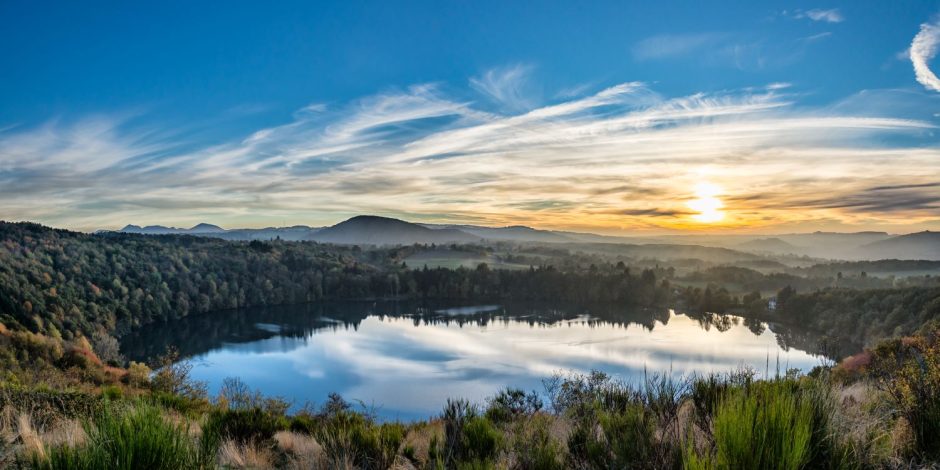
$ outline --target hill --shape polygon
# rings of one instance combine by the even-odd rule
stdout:
[[[911,234],[897,236],[865,245],[860,249],[876,258],[891,259],[899,259],[940,260],[940,232],[925,231]]]
[[[420,225],[392,218],[362,215],[354,217],[345,221],[312,234],[311,239],[319,242],[339,244],[380,245],[407,245],[416,243],[427,244],[478,242],[482,238],[454,228],[445,228],[433,229]]]
[[[446,229],[452,229],[461,231],[478,237],[486,240],[501,241],[542,242],[547,242],[552,243],[573,241],[572,238],[559,233],[545,230],[541,230],[519,225],[515,226],[497,227],[492,227],[469,225],[444,225],[422,224],[424,226],[435,230]]]
[[[779,238],[764,238],[752,240],[741,244],[736,248],[743,250],[748,251],[766,252],[786,254],[787,253],[796,253],[800,250],[791,244],[784,241]]]

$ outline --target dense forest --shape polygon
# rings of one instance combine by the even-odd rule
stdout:
[[[336,299],[379,299],[494,301],[538,301],[649,307],[677,307],[690,312],[738,313],[808,326],[854,344],[870,344],[879,339],[912,333],[925,323],[940,316],[940,277],[924,275],[901,278],[867,276],[861,269],[926,269],[930,265],[892,261],[862,265],[817,265],[807,271],[813,278],[778,272],[765,273],[739,266],[713,266],[676,277],[674,267],[658,265],[633,270],[623,262],[563,249],[536,246],[505,255],[534,263],[527,269],[491,269],[484,263],[474,268],[410,267],[402,260],[419,251],[441,249],[422,245],[386,248],[331,245],[312,242],[240,242],[180,235],[153,236],[117,233],[85,234],[49,228],[29,223],[0,223],[0,320],[7,329],[28,331],[68,341],[83,336],[97,346],[151,322],[180,319],[194,314],[245,307],[281,305]],[[493,247],[466,245],[447,249],[487,253]],[[779,309],[768,310],[766,297],[778,296]]]
[[[233,242],[179,235],[153,236],[114,233],[91,235],[52,229],[26,223],[0,223],[0,320],[9,328],[26,330],[68,340],[79,334],[89,338],[109,334],[121,334],[153,321],[177,319],[196,313],[252,306],[278,305],[332,299],[395,298],[444,299],[503,299],[622,303],[636,305],[661,305],[669,301],[669,283],[657,282],[655,271],[646,270],[634,275],[622,264],[604,270],[594,267],[580,271],[563,271],[547,265],[523,270],[490,270],[485,264],[473,269],[411,269],[401,260],[407,249],[364,249],[306,242]]]

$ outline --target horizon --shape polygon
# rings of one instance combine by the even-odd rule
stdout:
[[[849,235],[856,234],[884,234],[892,237],[922,233],[935,233],[936,231],[928,229],[911,232],[897,232],[873,230],[841,231],[832,231],[820,230],[800,232],[748,232],[680,231],[667,233],[607,234],[600,231],[595,232],[533,227],[528,225],[486,225],[418,222],[373,214],[359,214],[324,225],[293,224],[287,225],[247,226],[225,226],[207,221],[202,221],[191,225],[179,226],[158,223],[152,224],[127,223],[120,226],[110,227],[101,227],[85,230],[41,224],[53,229],[63,229],[84,233],[107,232],[119,232],[132,228],[136,229],[157,228],[185,231],[192,230],[202,226],[208,226],[227,231],[303,228],[314,230],[328,228],[359,217],[374,217],[390,219],[423,226],[429,226],[503,229],[514,228],[523,228],[546,232],[580,234],[627,238],[674,237],[712,237],[735,236],[760,238],[765,237],[823,234]],[[15,223],[40,223],[32,220],[0,220],[0,222]]]
[[[54,227],[88,232],[133,224],[190,227],[203,222],[231,228],[326,227],[363,213],[425,224],[508,226],[620,236],[845,233],[871,231],[901,234],[940,230],[940,85],[936,55],[940,42],[940,8],[925,2],[841,2],[792,5],[732,2],[720,10],[705,6],[593,4],[576,8],[552,1],[536,9],[520,5],[337,3],[230,4],[223,8],[174,2],[159,5],[46,5],[11,2],[0,5],[0,35],[7,86],[0,89],[0,219],[33,221]]]

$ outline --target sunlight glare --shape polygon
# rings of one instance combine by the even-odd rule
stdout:
[[[721,187],[710,182],[702,181],[697,184],[695,188],[696,199],[691,200],[687,204],[689,208],[697,212],[692,218],[702,223],[712,223],[720,221],[724,218],[725,214],[721,210],[724,206],[721,200],[717,197],[722,191]]]

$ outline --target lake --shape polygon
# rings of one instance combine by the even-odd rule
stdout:
[[[447,398],[463,397],[479,402],[507,385],[542,392],[541,380],[557,372],[601,370],[627,381],[641,381],[645,371],[682,374],[731,371],[747,365],[762,374],[796,368],[807,371],[825,359],[808,351],[816,350],[820,339],[813,333],[733,316],[711,314],[685,315],[666,309],[627,309],[610,306],[564,307],[531,304],[471,305],[423,305],[393,302],[334,302],[216,312],[169,323],[150,325],[122,339],[122,350],[129,359],[141,360],[163,354],[170,345],[194,363],[193,378],[206,382],[215,394],[226,377],[237,377],[265,394],[281,396],[300,406],[307,402],[322,403],[330,392],[376,407],[381,418],[409,420],[426,418],[439,413]]]

